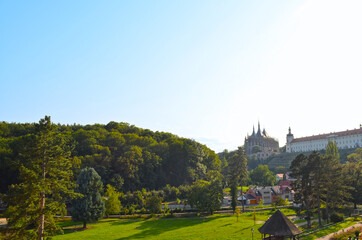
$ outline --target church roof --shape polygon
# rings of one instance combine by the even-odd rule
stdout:
[[[308,141],[323,139],[326,139],[330,137],[337,137],[353,135],[362,134],[362,128],[358,128],[360,129],[349,130],[338,132],[323,134],[318,135],[299,138],[295,138],[292,142],[292,143]]]
[[[294,236],[302,233],[302,231],[298,229],[296,225],[295,225],[279,210],[277,210],[265,223],[263,226],[258,229],[260,233],[265,234],[267,234],[275,236]]]

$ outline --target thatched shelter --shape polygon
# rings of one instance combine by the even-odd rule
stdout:
[[[274,239],[276,240],[289,238],[290,239],[295,239],[295,236],[302,233],[302,231],[298,229],[296,225],[295,225],[279,210],[277,210],[265,223],[263,226],[258,229],[260,233],[264,234],[264,238],[262,239]],[[270,235],[270,236],[266,238],[266,234]]]

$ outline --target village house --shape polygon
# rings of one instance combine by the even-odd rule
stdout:
[[[270,204],[275,203],[278,197],[280,197],[285,200],[292,201],[294,200],[294,192],[291,188],[290,183],[292,182],[284,180],[286,181],[281,181],[281,184],[278,186],[273,186],[257,187],[249,188],[245,194],[243,195],[243,199],[245,204],[259,204],[262,199],[264,203],[265,204]],[[239,196],[238,200],[240,201],[242,200],[240,196]]]

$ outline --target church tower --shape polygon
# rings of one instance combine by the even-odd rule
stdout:
[[[291,143],[294,139],[294,135],[291,133],[291,129],[289,126],[289,129],[286,139],[287,140],[286,145],[286,152],[290,153],[291,151]]]

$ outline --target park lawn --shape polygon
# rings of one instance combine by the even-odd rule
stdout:
[[[252,239],[251,229],[254,228],[254,237],[255,239],[261,236],[257,230],[269,216],[265,213],[256,215],[256,224],[255,226],[252,213],[244,213],[239,216],[238,222],[236,216],[230,215],[216,215],[205,217],[179,218],[159,218],[130,220],[112,219],[104,219],[97,223],[88,225],[89,229],[82,231],[75,232],[72,230],[66,230],[64,235],[55,236],[53,239],[59,240],[72,239],[84,239],[88,240],[97,239],[139,239],[143,238],[152,239],[183,239],[181,240],[190,239]]]
[[[327,235],[338,231],[342,229],[346,228],[355,224],[358,223],[358,220],[353,220],[353,218],[349,218],[346,222],[336,224],[336,225],[330,227],[307,236],[303,236],[303,239],[307,240],[311,240],[319,238]]]

